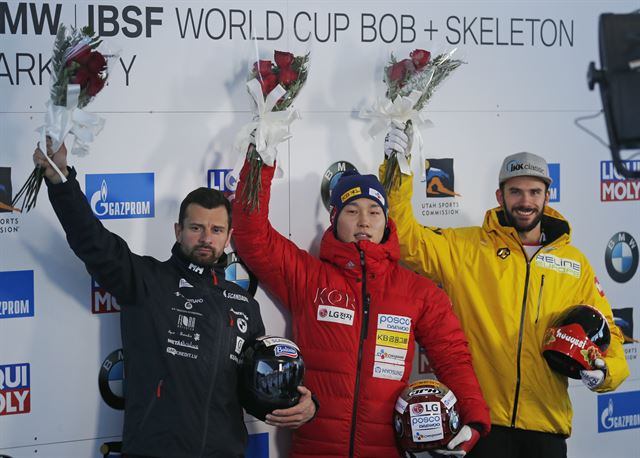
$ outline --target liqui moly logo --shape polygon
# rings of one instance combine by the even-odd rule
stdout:
[[[601,187],[601,201],[635,201],[640,200],[640,180],[636,179],[629,179],[619,174],[615,168],[613,161],[601,161],[600,165]],[[640,160],[631,160],[629,161],[623,161],[624,166],[629,170],[637,173],[640,169]]]
[[[20,363],[18,364],[0,365],[0,415],[24,414],[30,412],[30,364],[26,363]]]

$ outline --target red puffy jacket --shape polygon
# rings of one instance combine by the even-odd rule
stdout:
[[[345,243],[334,238],[332,230],[327,230],[322,239],[319,259],[300,249],[273,229],[267,218],[271,181],[274,169],[263,165],[259,211],[250,212],[235,199],[233,207],[234,239],[239,256],[267,289],[290,310],[293,322],[293,339],[299,346],[305,362],[305,384],[317,397],[321,406],[315,419],[295,431],[291,456],[398,457],[392,421],[392,415],[397,397],[406,384],[411,372],[416,339],[424,348],[438,378],[456,394],[463,422],[480,424],[486,433],[490,428],[489,411],[481,393],[472,365],[466,339],[446,294],[431,281],[399,266],[399,246],[394,223],[390,221],[390,236],[382,245],[369,242]],[[245,162],[236,194],[241,196],[248,166]]]

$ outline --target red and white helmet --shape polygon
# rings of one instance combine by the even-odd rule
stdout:
[[[438,380],[426,379],[412,383],[404,389],[396,401],[393,423],[399,448],[405,452],[419,452],[446,447],[450,440],[458,433],[462,426],[460,418],[455,405],[457,400],[453,392]]]
[[[570,378],[581,379],[580,371],[593,369],[594,360],[605,355],[610,342],[610,330],[605,316],[597,309],[588,305],[580,304],[571,308],[551,327],[547,329],[543,340],[542,353],[550,367],[557,372]]]

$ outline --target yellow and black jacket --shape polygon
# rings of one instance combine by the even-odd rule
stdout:
[[[556,210],[546,207],[542,222],[546,243],[529,261],[515,229],[506,223],[502,209],[498,207],[487,211],[482,227],[446,228],[424,227],[415,220],[411,203],[412,179],[405,176],[400,187],[389,194],[390,217],[396,222],[401,248],[401,258],[407,266],[441,284],[450,297],[468,339],[475,369],[485,398],[490,408],[492,424],[523,429],[571,435],[572,408],[567,389],[567,378],[552,371],[541,354],[544,333],[570,306],[577,304],[591,304],[603,312],[611,327],[611,343],[605,358],[609,369],[604,383],[597,391],[610,391],[619,386],[629,373],[622,346],[623,338],[618,328],[614,325],[610,306],[586,257],[570,243],[570,225]]]

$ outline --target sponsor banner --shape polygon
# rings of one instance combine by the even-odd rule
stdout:
[[[245,449],[245,458],[269,458],[269,434],[266,432],[256,434],[250,434],[249,436],[247,445]]]
[[[376,337],[376,345],[386,346],[403,349],[407,349],[409,345],[409,334],[393,331],[381,330],[377,330]]]
[[[640,346],[640,340],[636,338],[634,332],[633,311],[633,307],[628,307],[624,308],[613,308],[612,311],[614,319],[614,323],[616,324],[623,336],[624,351],[627,362],[636,361],[638,357],[638,353]]]
[[[103,361],[100,368],[98,379],[98,383],[99,391],[104,402],[113,409],[120,410],[124,409],[125,374],[124,371],[124,355],[121,348],[110,353]]]
[[[397,365],[379,362],[375,362],[373,368],[373,378],[381,378],[391,380],[401,380],[404,374],[405,367],[402,365]]]
[[[633,391],[629,392],[615,393],[598,395],[598,432],[601,433],[629,429],[640,428],[640,391]]]
[[[425,183],[425,196],[427,199],[421,203],[421,213],[422,217],[443,216],[449,217],[459,215],[462,209],[459,197],[462,197],[455,190],[454,159],[450,158],[445,158],[441,159],[429,159],[425,160],[425,177],[421,182]]]
[[[154,173],[123,173],[121,174],[86,174],[85,181],[86,196],[95,215],[100,219],[152,218],[155,214],[154,185]]]
[[[31,412],[30,395],[30,363],[20,363],[16,364],[0,365],[0,416],[5,415],[24,414]]]
[[[337,323],[347,325],[353,325],[355,314],[356,311],[340,307],[336,307],[327,305],[320,305],[317,310],[317,321],[323,321]]]
[[[618,173],[615,168],[613,161],[600,161],[600,197],[602,202],[621,201],[635,201],[640,200],[640,180],[636,179],[628,179]],[[628,170],[636,172],[640,171],[640,160],[621,161]]]
[[[92,277],[91,298],[91,309],[93,314],[98,314],[115,313],[120,312],[120,307],[115,297],[105,289],[103,288]]]
[[[34,316],[34,272],[31,270],[15,271],[0,272],[0,319],[5,318],[13,318],[30,317]]]
[[[608,273],[613,280],[619,283],[623,283],[629,281],[634,275],[638,267],[639,253],[637,243],[632,235],[626,232],[621,231],[613,235],[608,242],[605,252],[605,265]]]
[[[232,169],[211,169],[207,171],[207,184],[209,188],[217,190],[221,192],[231,201],[235,196],[238,180],[232,173]]]
[[[404,349],[399,349],[391,347],[385,347],[377,345],[375,351],[375,361],[404,365],[406,356],[408,351]]]
[[[427,356],[425,348],[420,345],[418,353],[418,374],[434,374],[434,370],[431,366]]]
[[[550,178],[552,179],[552,183],[549,187],[549,191],[550,197],[549,202],[551,203],[560,202],[560,163],[549,163],[548,165]]]
[[[411,318],[409,317],[394,315],[383,314],[379,314],[377,328],[380,329],[395,331],[406,333],[410,333],[411,327]]]

